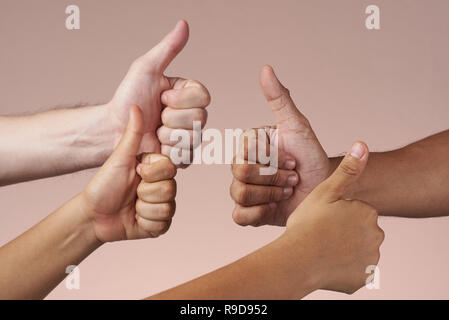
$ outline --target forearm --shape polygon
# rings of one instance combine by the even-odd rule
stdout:
[[[11,242],[0,248],[0,299],[42,299],[66,277],[66,268],[71,265],[76,265],[102,244],[97,239],[89,221],[85,216],[78,197],[76,197],[35,226]]]
[[[347,197],[365,201],[377,208],[382,215],[418,218],[449,215],[449,131],[445,131],[414,143],[397,150],[378,153],[370,153],[368,164],[360,179],[347,193]],[[332,158],[334,168],[340,163],[341,158]]]
[[[106,106],[92,106],[87,107],[72,108],[49,111],[29,116],[14,116],[0,117],[0,165],[2,169],[0,173],[0,186],[30,180],[54,176],[94,167],[101,165],[110,154],[118,137],[115,127],[114,119],[109,119]]]
[[[312,255],[306,247],[298,244],[295,240],[284,235],[275,241],[247,256],[229,265],[179,286],[148,298],[149,299],[211,299],[215,300],[230,299],[299,299],[310,293],[316,289],[316,280],[313,271]]]

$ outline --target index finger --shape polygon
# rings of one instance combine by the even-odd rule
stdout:
[[[164,91],[161,96],[161,102],[167,106],[174,108],[182,109],[189,108],[203,108],[207,107],[210,103],[210,95],[206,87],[199,82],[194,80],[186,80],[177,78],[174,84],[171,89]]]

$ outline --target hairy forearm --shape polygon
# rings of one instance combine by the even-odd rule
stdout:
[[[0,173],[0,185],[4,185],[64,174],[101,165],[110,154],[118,137],[114,125],[114,121],[109,119],[106,106],[93,106],[87,107],[72,108],[49,111],[33,115],[0,117],[0,165],[2,169]]]
[[[358,182],[347,192],[347,197],[362,200],[376,207],[382,215],[418,218],[442,216],[449,215],[449,130],[413,143],[403,148],[388,152],[370,153],[370,158],[367,167]],[[340,163],[341,158],[334,158],[330,160],[335,168]]]
[[[316,289],[316,281],[313,269],[312,253],[303,245],[298,245],[297,241],[284,235],[275,241],[247,256],[229,265],[191,281],[148,298],[149,299],[210,299],[214,300],[233,299],[299,299],[310,293]]]
[[[76,265],[102,244],[97,239],[89,221],[82,213],[82,209],[77,196],[38,224],[17,238],[0,248],[0,299],[42,299],[65,278],[67,266]]]

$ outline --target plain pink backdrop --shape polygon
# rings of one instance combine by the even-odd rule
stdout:
[[[449,36],[449,1],[390,0],[290,1],[209,1],[205,0],[127,1],[0,0],[0,114],[20,114],[46,110],[51,107],[87,103],[94,104],[108,101],[133,59],[152,47],[181,17],[190,22],[191,38],[186,48],[169,68],[168,74],[197,79],[206,84],[212,95],[208,127],[221,129],[254,127],[273,123],[273,118],[258,86],[258,73],[263,64],[272,64],[283,82],[288,87],[301,110],[309,119],[329,156],[343,152],[357,139],[363,140],[375,151],[392,149],[449,127]],[[225,165],[196,165],[178,174],[178,209],[170,232],[159,239],[114,243],[103,246],[81,264],[81,289],[68,291],[63,283],[49,295],[49,299],[141,298],[186,281],[234,260],[274,239],[283,229],[274,227],[241,228],[230,219],[233,206],[228,190],[231,180],[230,167]],[[380,290],[362,289],[352,296],[321,291],[311,294],[309,298],[397,299],[402,298],[449,298],[449,218],[418,220],[383,218],[380,223],[386,233],[380,265]],[[82,189],[96,171],[89,171],[1,188],[0,243],[4,244],[43,218]],[[65,6],[76,3],[81,9],[81,31],[65,30]],[[381,8],[381,31],[370,31],[364,27],[365,9],[371,3]]]

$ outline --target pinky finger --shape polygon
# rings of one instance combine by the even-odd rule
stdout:
[[[139,227],[139,229],[145,238],[146,237],[156,238],[159,236],[167,232],[171,224],[171,220],[161,221],[149,220],[144,218],[140,216],[137,216],[137,223]]]
[[[253,206],[249,207],[245,207],[237,204],[236,205],[232,214],[234,222],[242,226],[248,226],[248,225],[256,227],[261,226],[267,224],[273,224],[275,221],[276,211],[277,207],[277,203],[273,202],[272,203]]]

